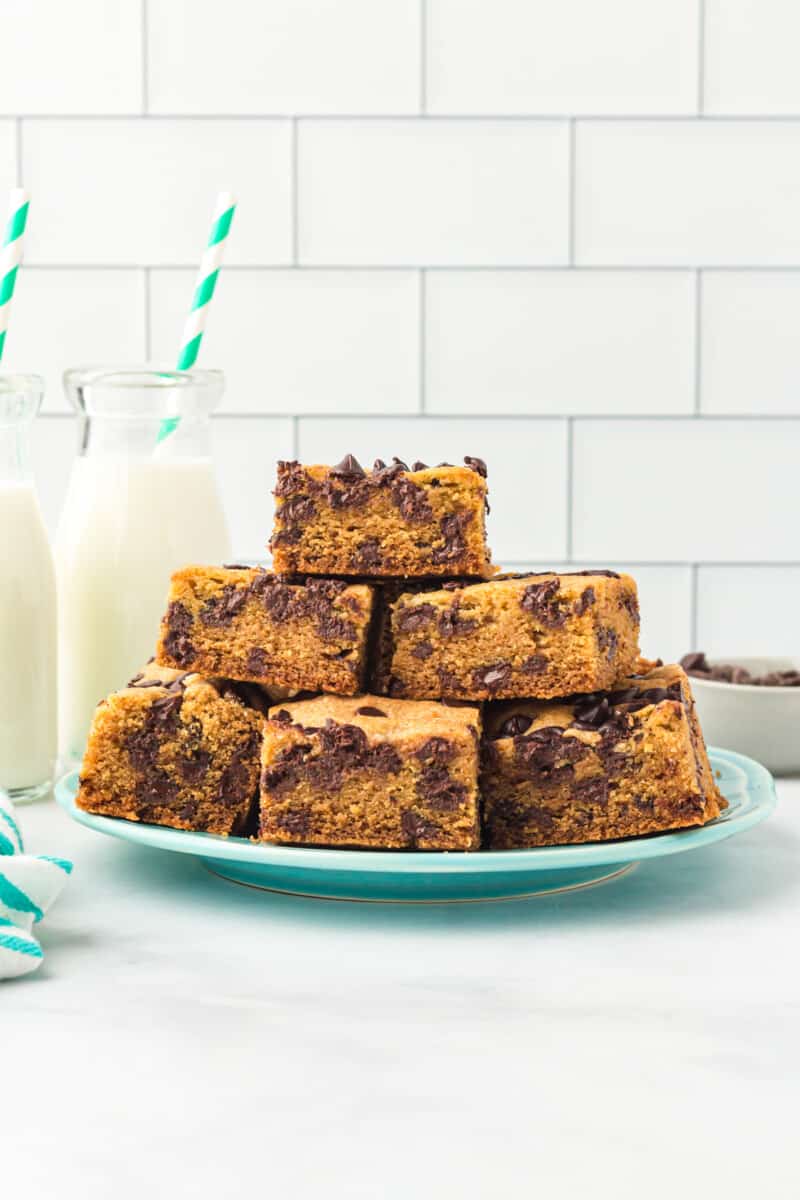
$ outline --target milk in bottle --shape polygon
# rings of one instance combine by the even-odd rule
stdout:
[[[0,789],[6,790],[17,804],[47,795],[52,781],[56,751],[56,601],[53,562],[29,468],[28,445],[30,429],[43,397],[43,382],[36,376],[0,374]]]
[[[66,372],[66,390],[81,418],[81,454],[75,462],[55,542],[59,600],[59,750],[68,761],[81,759],[94,707],[109,692],[124,685],[153,654],[172,571],[187,563],[222,562],[230,557],[228,532],[209,456],[209,415],[221,398],[224,383],[220,372],[95,368]],[[157,440],[164,421],[178,417],[177,426],[161,441]]]

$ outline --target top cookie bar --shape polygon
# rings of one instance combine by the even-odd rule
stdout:
[[[367,471],[349,454],[336,467],[284,462],[278,464],[275,523],[270,547],[276,572],[381,577],[441,577],[459,575],[488,579],[495,573],[485,538],[486,466],[479,458],[465,458],[465,466],[413,464],[411,468],[396,457],[390,467],[380,459]]]

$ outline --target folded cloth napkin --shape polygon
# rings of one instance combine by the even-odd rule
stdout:
[[[6,793],[0,792],[0,980],[21,976],[37,969],[43,958],[41,947],[31,931],[34,923],[39,922],[62,890],[72,869],[72,863],[63,859],[46,856],[25,855],[22,837],[11,802]]]

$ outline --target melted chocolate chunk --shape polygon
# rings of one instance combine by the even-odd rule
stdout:
[[[211,761],[211,755],[205,751],[198,751],[191,757],[179,760],[178,769],[184,782],[190,785],[196,785],[204,779],[208,771]]]
[[[430,641],[424,640],[416,644],[410,651],[410,655],[425,662],[434,652],[434,648]]]
[[[137,781],[135,791],[137,802],[143,806],[162,807],[174,804],[179,792],[179,785],[170,779],[163,771],[153,770]]]
[[[465,456],[463,462],[464,460],[465,465],[484,478],[487,478],[487,467],[485,461],[479,458],[471,456]]]
[[[548,627],[556,628],[562,626],[566,621],[570,611],[560,595],[560,582],[556,579],[551,579],[540,583],[532,584],[525,588],[520,603],[523,610],[531,615],[541,624]]]
[[[318,631],[322,639],[328,641],[354,641],[357,635],[356,628],[351,622],[339,617],[325,615],[319,620]]]
[[[437,667],[437,673],[442,691],[445,693],[457,693],[463,690],[461,683],[456,674],[446,667]]]
[[[522,735],[530,728],[533,718],[524,714],[513,714],[502,722],[493,736],[493,740],[510,737],[516,737]]]
[[[616,657],[618,648],[618,636],[616,632],[612,627],[600,626],[597,632],[597,641],[601,652],[606,654],[609,663],[614,661]]]
[[[596,595],[594,590],[591,586],[586,588],[575,602],[574,607],[574,612],[576,616],[582,616],[590,607],[596,603]]]
[[[351,454],[346,454],[340,463],[330,469],[330,474],[337,476],[350,478],[355,477],[364,477],[365,473],[357,459]]]
[[[325,725],[319,731],[319,737],[324,754],[333,755],[363,755],[368,747],[367,735],[359,727],[351,724],[340,724],[327,717]]]
[[[609,796],[608,779],[604,776],[595,776],[578,781],[572,787],[573,797],[580,802],[600,807],[607,807]]]
[[[434,736],[427,739],[415,752],[416,757],[421,761],[432,761],[443,763],[451,761],[456,755],[456,747],[452,741],[439,736]]]
[[[188,666],[194,657],[194,648],[188,635],[193,623],[191,613],[181,602],[173,601],[168,606],[166,621],[167,631],[164,640],[164,647],[169,656],[182,666]]]
[[[416,848],[421,840],[434,838],[440,831],[440,827],[431,821],[410,810],[405,810],[401,817],[401,829],[407,840],[410,848]]]
[[[153,702],[148,712],[147,722],[150,727],[160,729],[162,734],[174,730],[178,723],[178,717],[183,701],[181,692],[163,696]]]
[[[367,571],[380,568],[383,562],[383,558],[378,538],[369,538],[363,540],[355,549],[351,556],[351,560],[357,571]]]
[[[459,601],[455,600],[450,608],[441,610],[437,622],[441,638],[448,638],[455,635],[466,634],[479,626],[479,620],[461,616],[459,608]]]
[[[249,588],[239,588],[233,585],[224,585],[219,595],[213,597],[206,601],[199,613],[199,619],[201,623],[211,626],[223,627],[229,625],[241,610],[248,599],[249,593]]]
[[[473,513],[469,511],[447,514],[440,522],[440,529],[444,544],[433,549],[431,556],[433,563],[440,564],[453,561],[463,557],[466,551],[465,529],[472,519]]]
[[[305,809],[291,807],[276,815],[274,819],[277,826],[295,837],[301,838],[307,835],[311,824],[311,814]]]
[[[512,673],[512,665],[506,661],[475,668],[472,673],[472,682],[474,687],[478,689],[485,689],[491,694],[495,693],[510,680]]]
[[[549,659],[544,654],[534,654],[523,661],[520,667],[521,673],[532,675],[536,675],[544,673],[547,669],[549,665]]]
[[[277,482],[273,493],[275,497],[284,497],[309,487],[313,482],[301,464],[297,461],[282,461],[277,462]]]
[[[261,677],[265,675],[268,665],[268,657],[266,651],[260,647],[253,647],[248,650],[245,665],[245,669],[247,673]]]
[[[533,779],[555,782],[563,778],[574,774],[574,763],[585,755],[586,749],[573,737],[563,737],[563,728],[556,726],[546,726],[514,738],[514,763]]]
[[[218,798],[225,807],[237,807],[249,799],[253,790],[251,769],[255,762],[260,746],[260,736],[253,730],[244,742],[234,752],[228,765],[223,772],[218,789]]]
[[[407,475],[399,474],[391,482],[390,488],[392,501],[398,509],[402,518],[409,523],[418,523],[433,520],[433,513],[424,488],[410,480]],[[403,469],[407,472],[407,468],[403,463]]]
[[[435,810],[451,812],[460,807],[466,799],[467,791],[464,785],[453,779],[447,767],[442,762],[431,762],[426,764],[416,782],[415,788],[417,796]]]
[[[382,710],[376,707],[368,705],[365,705],[355,710],[357,715],[386,718],[387,714]]]
[[[375,774],[382,775],[399,773],[402,769],[402,761],[398,753],[387,743],[381,743],[367,751],[363,764],[366,768]]]
[[[394,617],[394,623],[397,630],[401,632],[413,632],[428,624],[436,614],[436,608],[427,602],[415,605],[410,605],[395,612]]]

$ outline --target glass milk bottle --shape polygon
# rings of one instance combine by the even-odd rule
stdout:
[[[56,539],[56,564],[59,599],[59,751],[69,763],[81,760],[95,705],[109,692],[124,685],[154,653],[172,571],[188,563],[220,563],[230,558],[229,536],[210,458],[210,415],[221,400],[225,382],[221,372],[192,370],[188,372],[142,368],[91,367],[65,372],[65,390],[80,419],[80,450],[74,465]],[[175,427],[159,441],[166,420]]]
[[[32,423],[41,405],[44,382],[37,376],[0,374],[0,786],[16,803],[35,800],[49,793],[56,755],[56,591],[52,558],[29,468],[28,445]]]

